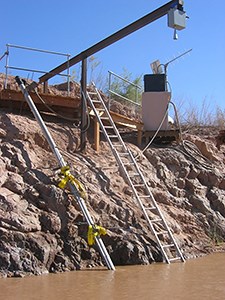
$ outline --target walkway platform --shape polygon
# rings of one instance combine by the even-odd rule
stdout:
[[[47,105],[46,107],[34,92],[30,92],[30,94],[39,111],[44,112],[49,112],[48,106],[57,113],[64,116],[76,119],[80,119],[80,97],[75,98],[48,94],[39,93]],[[0,107],[4,108],[8,108],[12,110],[27,110],[28,106],[21,91],[18,91],[10,89],[3,89],[0,93]]]
[[[45,101],[46,105],[40,100],[36,93],[30,91],[30,94],[39,111],[42,112],[49,113],[50,112],[47,106],[48,106],[57,114],[65,116],[65,117],[74,119],[78,121],[80,120],[80,109],[81,101],[80,97],[72,97],[55,95],[43,93],[39,93],[42,99]],[[113,120],[117,125],[128,128],[137,132],[137,145],[141,148],[143,137],[148,140],[156,133],[151,131],[144,131],[144,125],[142,122],[135,120],[123,115],[110,111],[111,116]],[[26,110],[30,111],[27,103],[21,91],[14,90],[10,89],[4,89],[0,91],[0,108],[7,108],[12,111],[17,110],[22,111]],[[89,113],[94,121],[94,144],[93,146],[96,151],[99,151],[100,147],[100,127],[94,114],[90,109]],[[175,140],[179,140],[179,130],[170,130],[168,131],[159,131],[156,137],[164,137]]]

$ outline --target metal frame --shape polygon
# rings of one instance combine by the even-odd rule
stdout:
[[[69,61],[62,64],[53,69],[49,72],[39,78],[40,83],[44,82],[53,77],[53,73],[58,73],[64,71],[67,67],[69,62],[70,67],[81,61],[82,61],[82,73],[81,80],[82,94],[83,94],[86,95],[87,73],[87,64],[86,60],[88,57],[105,48],[125,37],[138,30],[149,24],[167,14],[170,9],[177,5],[179,10],[183,10],[183,0],[172,0],[164,5],[134,22],[111,35],[94,45],[75,56],[70,59]],[[85,142],[87,135],[85,128],[87,122],[86,117],[87,119],[86,113],[82,110],[85,109],[85,105],[83,103],[81,114],[82,118],[81,123],[82,124],[81,129],[81,151],[85,150]],[[82,96],[82,102],[85,101],[83,95]]]
[[[70,86],[70,71],[69,66],[70,68],[69,62],[70,56],[72,55],[59,52],[46,50],[29,47],[21,46],[20,45],[6,44],[6,47],[7,49],[4,55],[5,56],[6,54],[6,63],[5,67],[6,71],[6,75],[4,87],[5,89],[7,88],[8,70],[9,69],[25,71],[28,71],[37,73],[41,73],[46,74],[46,71],[17,67],[13,66],[9,66],[9,49],[10,47],[13,48],[31,51],[34,51],[49,54],[55,55],[66,56],[67,58],[66,64],[67,66],[65,70],[67,69],[67,73],[66,74],[62,73],[51,73],[52,77],[56,75],[58,75],[67,77],[67,82],[68,86],[67,90],[69,96]]]
[[[174,7],[174,5],[179,5],[180,1],[178,0],[173,0],[141,18],[120,30],[104,39],[96,44],[85,50],[77,55],[73,57],[69,60],[70,67],[92,55],[101,50],[116,42],[130,34],[136,31],[158,19],[163,16],[166,15],[170,8]],[[63,71],[68,67],[66,62],[53,69],[48,73],[40,77],[40,82],[44,82],[54,76],[50,73],[58,73]]]
[[[127,102],[134,104],[134,105],[139,107],[141,106],[139,102],[138,104],[138,89],[141,90],[142,88],[142,87],[118,75],[111,71],[108,71],[109,75],[109,84],[108,82],[109,87],[108,90],[110,99],[108,107],[108,109],[110,109],[111,95],[115,95],[124,100]],[[117,93],[111,89],[112,81],[112,76],[113,76],[128,84],[133,86],[134,88],[135,86],[135,100],[132,100],[121,95]]]

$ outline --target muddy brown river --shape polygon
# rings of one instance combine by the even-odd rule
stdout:
[[[117,267],[115,271],[109,271],[105,269],[71,272],[60,274],[50,274],[37,277],[15,278],[10,278],[0,279],[0,300],[64,300],[79,299],[84,300],[88,299],[97,300],[147,299],[154,300],[177,300],[202,300],[225,300],[225,253],[218,253],[201,258],[188,260],[184,263],[162,264],[153,264],[149,266],[135,266]]]

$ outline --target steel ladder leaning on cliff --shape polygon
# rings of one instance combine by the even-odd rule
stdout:
[[[173,261],[180,260],[184,262],[185,260],[177,243],[153,195],[131,151],[127,148],[113,120],[107,107],[98,90],[93,83],[94,90],[86,93],[87,100],[89,103],[99,123],[103,133],[110,146],[110,147],[119,167],[121,175],[130,186],[137,203],[141,209],[149,228],[154,236],[162,254],[163,258],[168,264]]]
[[[17,76],[16,81],[20,88],[36,120],[39,124],[45,137],[61,168],[61,173],[65,175],[64,179],[61,183],[61,185],[68,184],[70,190],[78,204],[86,220],[88,225],[95,233],[94,238],[97,245],[99,249],[101,255],[107,266],[111,270],[116,270],[106,248],[99,234],[95,234],[98,232],[99,228],[93,221],[91,216],[81,195],[78,186],[77,188],[76,180],[70,172],[67,165],[57,147],[41,116],[38,111],[22,80]]]

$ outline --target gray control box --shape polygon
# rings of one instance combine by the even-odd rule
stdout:
[[[184,29],[186,26],[186,13],[183,11],[176,8],[172,8],[174,9],[170,9],[168,13],[168,26],[175,29],[180,30]]]

